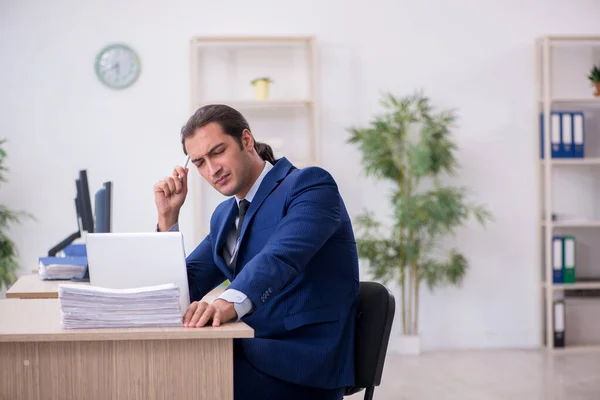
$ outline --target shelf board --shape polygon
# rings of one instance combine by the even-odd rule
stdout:
[[[583,97],[581,98],[551,98],[550,101],[552,103],[559,103],[586,104],[596,104],[600,105],[600,97]],[[539,99],[540,104],[541,103],[545,103],[543,99]]]
[[[208,104],[223,104],[228,105],[234,108],[272,109],[283,108],[299,108],[312,106],[313,102],[310,100],[209,100],[203,101],[200,106]]]
[[[552,285],[553,290],[589,290],[600,289],[600,280],[596,281],[586,281],[571,283],[564,283],[560,284],[554,283]],[[542,282],[542,287],[546,288],[546,282]]]
[[[596,227],[600,227],[600,221],[553,221],[552,223],[553,227],[578,228]],[[548,224],[542,220],[541,225],[545,227]]]
[[[559,347],[555,347],[547,349],[554,353],[574,353],[583,352],[600,351],[600,344],[598,345],[567,345],[563,348]]]
[[[569,41],[578,42],[600,42],[600,36],[592,35],[546,35],[535,39],[539,43],[546,39],[552,42],[571,42]]]
[[[201,36],[193,37],[192,41],[196,43],[266,43],[278,43],[283,42],[300,43],[304,43],[315,39],[315,36],[309,35],[304,36],[299,36]]]
[[[550,165],[571,165],[575,166],[582,165],[600,165],[600,158],[565,158],[563,159],[559,158],[555,158],[550,160]],[[544,159],[539,161],[543,165],[549,161]]]

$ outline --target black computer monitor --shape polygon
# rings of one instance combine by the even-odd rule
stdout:
[[[112,232],[112,182],[103,182],[103,187],[95,193],[94,211],[95,217],[95,233],[108,233]]]
[[[81,230],[90,233],[94,233],[94,218],[93,214],[88,181],[86,169],[79,172],[79,178],[77,181],[78,192],[78,197],[80,200],[80,206]]]
[[[76,196],[75,200],[76,220],[78,225],[78,229],[48,251],[48,256],[54,256],[77,239],[81,237],[81,232],[86,231],[89,233],[93,233],[94,229],[94,223],[91,204],[86,170],[81,170],[79,173],[79,177],[76,181]]]

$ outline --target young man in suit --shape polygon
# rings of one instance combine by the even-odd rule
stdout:
[[[184,151],[203,178],[222,194],[231,197],[217,206],[210,221],[210,232],[187,258],[191,304],[183,318],[186,327],[202,327],[210,322],[214,326],[231,321],[242,320],[255,330],[255,338],[234,341],[234,391],[236,400],[249,399],[342,399],[344,388],[354,384],[354,328],[359,289],[357,249],[351,223],[336,183],[330,174],[318,167],[298,169],[285,158],[275,160],[269,146],[255,141],[245,118],[236,110],[225,105],[208,105],[197,110],[182,129],[181,138]],[[177,166],[171,175],[156,183],[154,189],[159,231],[177,230],[179,213],[187,194],[188,168]],[[198,300],[226,279],[231,282],[227,290],[211,304]]]

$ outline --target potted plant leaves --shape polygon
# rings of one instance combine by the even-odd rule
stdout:
[[[591,70],[589,76],[588,74],[588,78],[595,87],[595,91],[594,95],[596,96],[600,96],[600,69],[595,64]]]

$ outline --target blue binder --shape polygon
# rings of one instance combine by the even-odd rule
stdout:
[[[562,138],[562,121],[561,112],[552,111],[550,117],[550,121],[551,157],[554,158],[564,158],[564,150]],[[540,112],[540,132],[541,154],[541,158],[544,159],[544,144],[545,146],[544,137],[544,114]]]
[[[564,283],[563,271],[564,261],[564,238],[561,236],[554,236],[552,243],[552,256],[553,278],[553,283]]]
[[[585,133],[584,112],[572,112],[573,132],[573,146],[574,148],[573,157],[578,158],[584,158],[585,152]]]
[[[560,142],[561,146],[560,157],[563,158],[574,158],[573,133],[573,116],[571,112],[560,112]]]
[[[60,257],[44,256],[39,258],[39,262],[45,265],[66,265],[83,266],[87,266],[87,257],[78,256]]]

